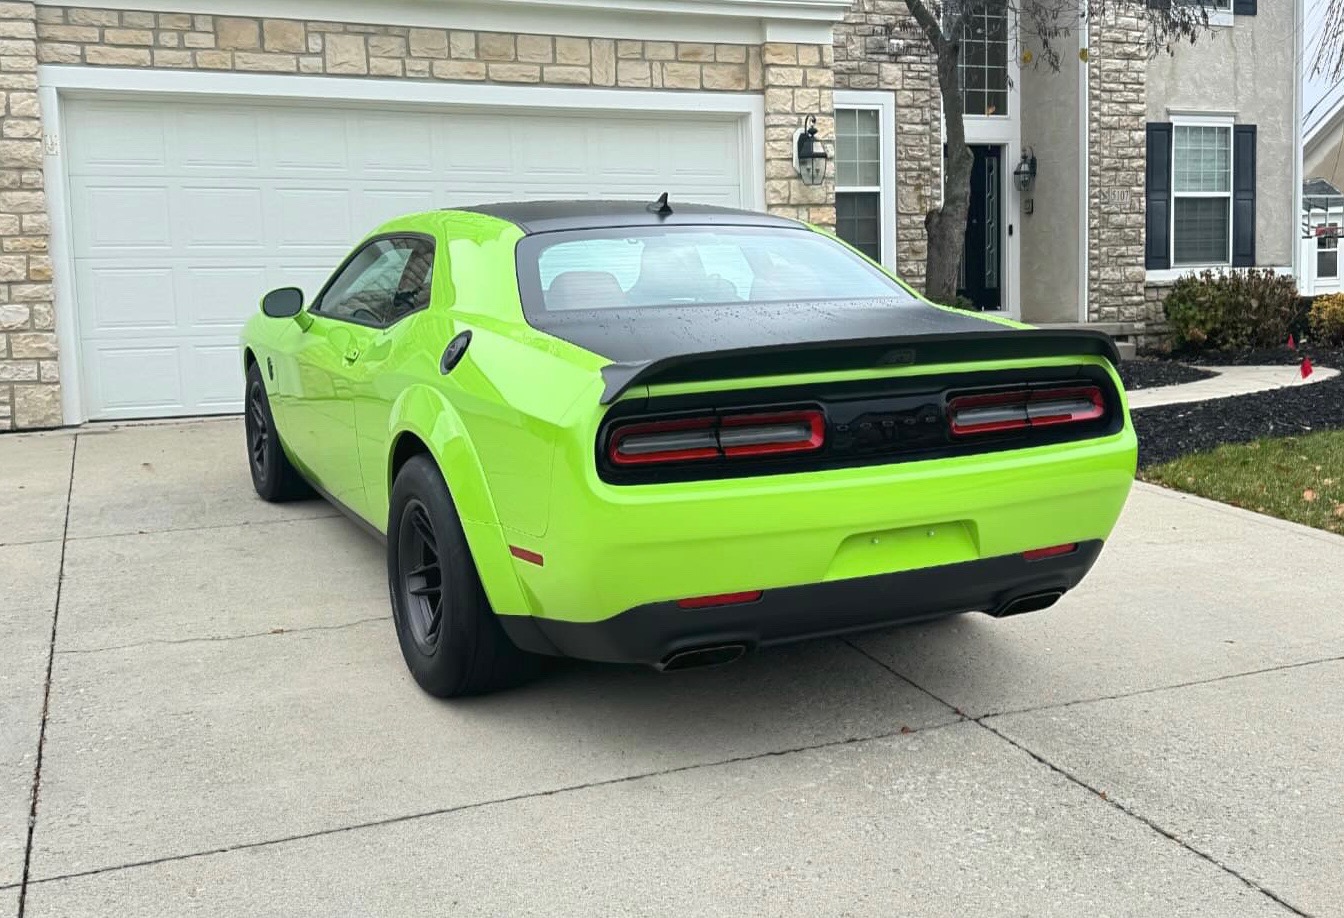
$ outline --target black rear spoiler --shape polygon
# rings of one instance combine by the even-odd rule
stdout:
[[[997,329],[992,331],[962,332],[770,345],[726,350],[671,355],[646,361],[607,364],[601,371],[605,385],[600,404],[610,404],[632,387],[641,384],[683,382],[865,369],[878,367],[1063,356],[1100,356],[1119,366],[1119,350],[1110,336],[1100,331],[1081,329]]]

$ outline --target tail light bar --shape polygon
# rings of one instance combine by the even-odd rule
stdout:
[[[1105,400],[1097,385],[1067,388],[1020,390],[965,395],[951,398],[947,410],[951,433],[955,436],[967,436],[1085,422],[1102,418],[1105,413]]]
[[[623,467],[724,458],[757,457],[813,452],[821,449],[825,441],[825,420],[821,410],[807,409],[631,423],[618,426],[610,434],[607,456],[614,465]]]

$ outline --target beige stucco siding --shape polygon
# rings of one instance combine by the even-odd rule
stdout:
[[[1033,214],[1021,214],[1021,306],[1025,322],[1071,322],[1079,320],[1078,295],[1079,248],[1082,236],[1079,225],[1080,159],[1079,104],[1079,63],[1076,55],[1063,54],[1058,74],[1046,67],[1024,67],[1021,74],[1022,98],[1022,145],[1034,148],[1039,172],[1034,190],[1027,194],[1035,200]],[[1011,170],[1017,163],[1005,164]]]
[[[1257,215],[1256,260],[1262,266],[1290,266],[1296,228],[1294,182],[1295,135],[1294,114],[1294,4],[1288,0],[1261,0],[1257,16],[1236,16],[1234,26],[1217,30],[1212,36],[1201,36],[1194,46],[1182,45],[1173,55],[1161,54],[1148,64],[1147,105],[1149,121],[1169,121],[1172,114],[1234,114],[1236,123],[1257,125]]]

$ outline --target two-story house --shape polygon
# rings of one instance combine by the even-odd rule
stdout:
[[[931,57],[902,0],[164,0],[105,0],[96,7],[0,0],[0,429],[238,411],[242,396],[236,332],[265,289],[292,282],[313,290],[359,236],[393,213],[506,198],[670,197],[771,210],[824,225],[919,285],[925,270],[924,216],[940,195],[943,120]],[[1040,323],[1102,321],[1119,332],[1143,331],[1159,318],[1161,290],[1177,273],[1199,266],[1293,266],[1300,182],[1295,65],[1300,37],[1296,0],[1218,0],[1215,36],[1150,61],[1137,16],[1094,21],[1074,34],[1058,74],[1032,66],[1004,18],[984,17],[966,35],[962,71],[976,165],[962,289],[977,306]],[[821,185],[803,183],[794,160],[796,132],[813,116],[832,159]],[[1037,164],[1034,183],[1014,178],[1024,153]]]

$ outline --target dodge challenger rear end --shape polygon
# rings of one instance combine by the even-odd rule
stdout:
[[[1088,331],[1043,331],[930,304],[837,240],[789,220],[710,209],[604,214],[534,210],[530,216],[501,205],[495,216],[520,227],[515,253],[519,301],[529,329],[602,358],[598,375],[552,422],[543,527],[505,533],[528,614],[498,615],[509,638],[523,650],[673,668],[729,660],[754,647],[972,611],[1005,617],[1049,607],[1089,571],[1116,522],[1134,477],[1136,445],[1110,339]]]

